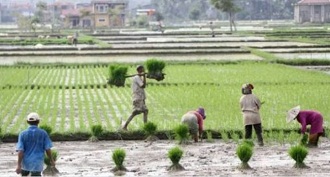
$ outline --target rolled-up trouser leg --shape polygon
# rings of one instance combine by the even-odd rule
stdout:
[[[262,128],[261,124],[254,124],[253,126],[255,130],[257,136],[258,142],[259,145],[262,146],[263,146],[263,141],[262,132]]]
[[[318,142],[318,141],[320,134],[316,133],[317,134],[310,134],[309,136],[309,140],[308,145],[311,146],[317,146]]]
[[[245,125],[245,139],[251,139],[252,135],[252,125]]]

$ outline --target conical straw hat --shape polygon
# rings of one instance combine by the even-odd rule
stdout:
[[[291,109],[287,112],[287,116],[286,119],[287,123],[288,123],[295,119],[297,115],[298,115],[300,110],[300,106],[299,105]]]

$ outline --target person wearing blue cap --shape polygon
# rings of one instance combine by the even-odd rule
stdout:
[[[195,142],[198,142],[198,136],[201,140],[202,139],[203,131],[203,122],[206,118],[206,116],[204,108],[200,107],[196,110],[187,112],[187,113],[183,115],[181,121],[182,123],[187,125],[190,133]]]

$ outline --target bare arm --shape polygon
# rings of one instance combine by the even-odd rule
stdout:
[[[55,162],[51,154],[51,149],[47,149],[49,150],[46,150],[46,153],[48,157],[50,160],[51,166],[55,166]]]
[[[143,83],[142,88],[145,88],[146,86],[146,76],[144,72],[142,76]]]
[[[18,159],[16,171],[17,174],[20,174],[22,170],[21,167],[22,162],[24,154],[23,151],[18,151]]]

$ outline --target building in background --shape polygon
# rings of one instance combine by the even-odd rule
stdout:
[[[300,0],[295,6],[295,12],[294,18],[296,23],[303,23],[307,22],[316,23],[326,23],[330,22],[330,1],[328,0]]]
[[[94,24],[96,28],[109,27],[120,27],[125,26],[126,16],[128,4],[128,0],[93,0],[92,3],[93,10],[92,13],[94,16]]]

